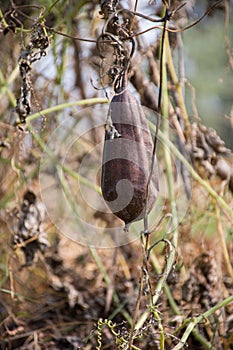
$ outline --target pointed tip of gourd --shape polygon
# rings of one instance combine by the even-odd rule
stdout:
[[[129,232],[130,223],[126,223],[128,224],[125,224],[125,226],[123,230],[125,231],[123,232]]]

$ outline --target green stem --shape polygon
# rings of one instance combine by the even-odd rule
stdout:
[[[44,115],[45,115],[63,110],[63,109],[76,106],[83,106],[97,104],[102,104],[109,103],[109,101],[105,98],[91,98],[89,99],[81,100],[77,101],[69,102],[61,104],[42,110],[31,115],[27,117],[27,122],[30,122]]]
[[[170,209],[171,210],[173,226],[173,241],[175,248],[178,246],[178,221],[177,214],[175,196],[174,191],[175,185],[174,187],[173,174],[171,156],[170,150],[164,143],[163,150],[165,162],[166,174],[168,189]],[[162,113],[163,117],[162,122],[162,127],[163,133],[166,139],[170,141],[169,126],[169,114],[168,110],[169,100],[168,95],[167,76],[167,72],[164,68],[163,85],[163,96]],[[168,35],[165,35],[165,47],[169,46]],[[166,68],[166,54],[164,54],[164,65]]]
[[[174,314],[177,315],[181,314],[179,308],[174,299],[167,283],[165,283],[164,286],[164,291],[168,299],[168,301]],[[153,267],[155,270],[157,274],[162,274],[162,271],[158,260],[156,256],[152,250],[150,257]]]
[[[78,181],[84,185],[92,189],[99,194],[102,195],[102,192],[100,187],[91,182],[86,178],[78,174],[74,171],[68,167],[64,165],[62,167],[64,171],[65,172]]]
[[[198,323],[203,322],[206,318],[210,317],[213,313],[231,303],[232,301],[233,303],[233,296],[231,296],[226,299],[222,301],[204,313],[197,317],[192,319],[190,323],[188,325],[182,337],[179,342],[172,350],[178,350],[183,349],[188,338],[190,334]]]
[[[174,250],[171,244],[170,249],[170,253],[166,263],[165,272],[161,278],[156,289],[156,292],[153,298],[153,306],[156,303],[163,288],[167,278],[172,268],[175,258],[176,249],[178,245],[178,222],[176,206],[174,190],[173,174],[171,158],[170,149],[164,145],[163,150],[165,162],[166,174],[169,198],[170,210],[172,215],[173,229],[172,243],[175,248]],[[166,52],[164,52],[163,59],[164,59],[163,64],[164,67],[163,72],[163,76],[162,93],[163,97],[162,104],[162,116],[163,114],[162,125],[163,132],[167,140],[171,139],[170,138],[169,131],[169,116],[168,107],[169,103],[167,82],[166,59]],[[167,46],[168,38],[167,33],[165,36],[165,46]]]
[[[19,71],[19,69],[17,65],[7,80],[5,79],[3,74],[1,70],[0,71],[0,83],[1,87],[0,92],[0,100],[4,94],[7,93],[10,102],[13,107],[15,107],[16,103],[16,100],[13,94],[9,88],[9,85],[17,78]]]
[[[43,15],[41,16],[41,20],[45,19],[50,13],[52,10],[60,0],[56,0],[49,8],[49,9],[45,11]]]
[[[8,24],[5,19],[3,15],[3,13],[1,9],[0,7],[0,22],[1,20],[6,29],[8,26]]]
[[[167,63],[169,72],[172,80],[176,88],[177,93],[178,97],[178,101],[181,112],[184,122],[186,135],[188,140],[190,140],[191,134],[191,129],[189,120],[185,105],[182,91],[182,87],[177,76],[175,69],[171,51],[170,46],[166,40],[165,48],[166,46]]]
[[[163,327],[162,322],[162,321],[156,308],[157,307],[153,307],[152,312],[154,316],[154,317],[157,321],[158,325],[158,329],[160,334],[160,350],[164,350],[165,349],[164,344],[165,346],[165,336]]]
[[[152,303],[151,308],[156,304],[164,286],[167,278],[171,270],[174,263],[176,251],[178,244],[178,222],[176,206],[174,191],[174,187],[172,166],[170,150],[164,142],[163,148],[166,170],[166,175],[168,188],[170,209],[172,215],[173,229],[172,244],[168,242],[169,243],[170,251],[169,255],[167,259],[165,269],[162,275],[157,284],[155,292],[152,299]],[[163,119],[162,123],[163,133],[166,140],[169,140],[169,131],[168,106],[169,102],[168,100],[167,83],[166,60],[166,56],[164,51],[163,60],[163,65],[162,86],[162,97],[163,95],[162,104],[162,111]],[[148,308],[141,316],[135,326],[135,329],[140,329],[148,317],[151,311]],[[165,41],[169,40],[166,33],[165,37]],[[173,245],[175,248],[174,250]]]
[[[214,348],[213,348],[211,343],[206,340],[196,329],[193,329],[191,333],[196,340],[202,345],[203,345],[206,350],[210,349],[214,350]]]

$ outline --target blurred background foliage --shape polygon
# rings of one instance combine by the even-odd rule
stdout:
[[[186,77],[196,90],[196,104],[198,111],[200,117],[207,126],[215,128],[219,132],[220,136],[224,139],[228,147],[233,148],[233,132],[232,123],[229,119],[230,117],[232,121],[233,105],[233,81],[232,76],[233,72],[229,64],[229,59],[226,52],[225,45],[225,36],[226,34],[224,22],[224,13],[221,11],[215,11],[212,15],[207,17],[203,22],[184,33],[183,36],[184,49],[186,56],[185,69],[186,67]],[[197,13],[200,15],[204,8],[203,1],[197,1]],[[232,23],[230,21],[229,32],[229,37],[231,48],[233,44]],[[187,98],[187,106],[191,114],[190,94]],[[230,2],[230,18],[232,18],[233,6]]]

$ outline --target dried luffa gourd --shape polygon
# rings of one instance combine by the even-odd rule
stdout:
[[[140,220],[144,217],[146,208],[147,215],[151,210],[158,195],[159,187],[157,163],[156,157],[154,160],[153,172],[148,190],[147,189],[148,180],[152,164],[153,142],[146,118],[140,104],[128,90],[125,89],[121,92],[116,94],[111,101],[106,126],[104,148],[103,153],[101,186],[103,196],[109,207],[114,214],[125,222],[127,230],[129,224],[134,221]],[[146,204],[147,191],[148,197]]]

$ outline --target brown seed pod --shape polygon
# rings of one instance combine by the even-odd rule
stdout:
[[[142,219],[145,214],[145,210],[147,191],[147,185],[152,163],[153,142],[146,118],[140,104],[127,89],[114,96],[111,102],[109,110],[109,119],[106,125],[104,148],[103,153],[101,186],[103,196],[109,207],[114,214],[125,222],[126,225],[134,221]],[[157,197],[159,189],[158,180],[157,160],[155,158],[153,173],[150,183],[148,194],[147,213],[151,211]]]

